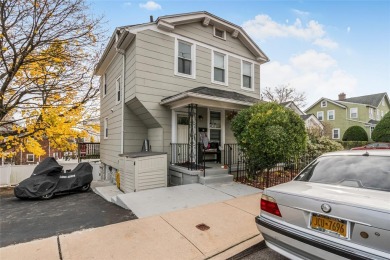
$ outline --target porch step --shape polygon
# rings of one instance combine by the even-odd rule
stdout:
[[[229,171],[228,169],[220,168],[206,168],[205,170],[206,176],[221,175],[226,175],[230,172]]]
[[[200,176],[199,177],[199,183],[204,184],[202,185],[213,183],[222,183],[233,182],[234,175],[225,174],[221,174],[207,175],[208,173],[206,170],[206,177]]]

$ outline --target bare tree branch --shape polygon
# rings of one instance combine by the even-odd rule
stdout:
[[[263,96],[265,100],[273,102],[280,103],[291,101],[293,101],[297,106],[303,108],[306,104],[306,94],[302,92],[298,92],[295,88],[293,88],[288,85],[279,85],[272,89],[270,87],[266,87],[262,92],[262,96]]]

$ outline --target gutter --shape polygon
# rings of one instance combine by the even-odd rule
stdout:
[[[186,98],[191,97],[207,99],[208,100],[221,101],[229,103],[244,105],[251,106],[255,103],[243,101],[238,101],[231,99],[218,97],[208,96],[210,95],[191,93],[192,92],[189,93],[183,93],[168,99],[160,102],[160,105],[162,105],[175,101]]]

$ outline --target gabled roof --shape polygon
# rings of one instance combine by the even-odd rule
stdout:
[[[288,101],[286,102],[281,102],[280,105],[285,106],[283,107],[289,108],[296,112],[299,115],[304,115],[305,113],[292,101]]]
[[[158,28],[169,31],[173,31],[176,25],[180,25],[185,24],[196,22],[201,22],[205,26],[212,25],[217,26],[222,29],[231,34],[232,38],[237,38],[251,51],[258,61],[264,63],[269,61],[269,58],[265,54],[259,47],[249,36],[244,30],[243,28],[206,11],[201,11],[197,12],[194,12],[163,16],[157,18],[156,22]]]
[[[315,116],[312,114],[303,114],[305,115],[300,115],[300,118],[305,121],[306,120],[312,116]]]
[[[375,107],[378,107],[383,98],[386,96],[388,100],[388,97],[386,92],[385,92],[383,93],[373,94],[369,95],[354,97],[348,98],[338,102],[347,102],[354,103],[363,104]]]
[[[95,75],[102,75],[102,71],[100,69],[104,62],[105,66],[110,62],[105,60],[111,60],[114,56],[115,51],[124,50],[129,43],[134,39],[136,32],[148,29],[151,26],[157,26],[157,28],[168,32],[174,31],[176,25],[180,25],[197,22],[202,22],[202,25],[206,26],[213,25],[226,31],[226,33],[230,33],[233,38],[239,39],[242,43],[256,58],[259,63],[265,63],[269,61],[269,59],[259,47],[249,36],[242,27],[241,27],[205,11],[198,12],[184,13],[181,14],[169,15],[158,17],[156,21],[147,23],[117,27],[113,33],[106,47],[95,68]]]
[[[339,106],[343,108],[347,108],[346,106],[340,103],[338,103],[338,101],[331,100],[327,98],[321,97],[323,98],[321,98],[315,102],[309,107],[305,110],[306,114],[307,112],[308,111],[320,102],[324,100],[333,104]]]

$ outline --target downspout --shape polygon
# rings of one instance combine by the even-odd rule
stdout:
[[[125,66],[126,62],[125,57],[126,59],[126,54],[125,50],[121,50],[122,57],[122,75],[123,81],[121,93],[122,93],[122,108],[121,106],[122,113],[121,132],[121,154],[125,153],[124,152],[124,112],[125,94]]]

